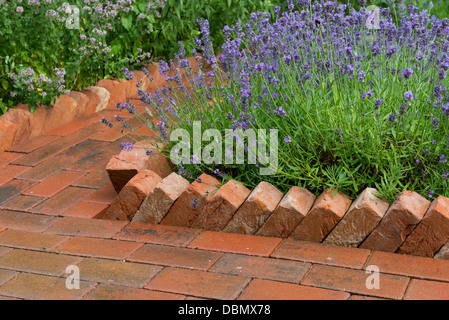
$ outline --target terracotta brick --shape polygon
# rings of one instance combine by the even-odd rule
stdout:
[[[414,230],[416,226],[421,220],[429,207],[430,202],[420,195],[418,193],[405,190],[401,196],[392,204],[379,224],[376,228],[364,241],[359,247],[379,251],[394,252],[400,247],[410,233]]]
[[[75,119],[78,115],[77,104],[76,100],[66,95],[60,95],[56,100],[50,112],[47,116],[45,123],[43,127],[43,133],[48,132],[65,124]]]
[[[310,287],[288,283],[267,280],[255,279],[250,282],[250,283],[244,290],[237,300],[347,300],[350,295],[344,292]]]
[[[7,209],[19,211],[26,211],[45,200],[47,198],[41,197],[22,195],[17,195],[17,196],[8,201],[1,205],[0,206],[1,209]]]
[[[449,283],[444,283],[440,282],[412,279],[405,295],[404,300],[449,300]]]
[[[79,178],[85,174],[81,172],[65,171],[64,170],[34,185],[28,189],[23,192],[24,195],[29,195],[45,197],[51,197],[59,192],[63,190],[67,187],[75,180]]]
[[[22,212],[13,211],[5,210],[0,210],[0,227],[4,227],[10,229],[17,230],[21,230],[35,232],[41,232],[45,230],[58,220],[58,218],[51,217],[47,216],[38,215]]]
[[[438,250],[447,242],[449,241],[449,199],[445,197],[440,196],[435,200],[433,201],[429,209],[422,220],[409,236],[399,249],[398,252],[401,253],[420,256],[433,257]]]
[[[0,167],[3,167],[7,165],[16,159],[21,157],[24,154],[14,152],[10,152],[0,151]]]
[[[221,274],[211,273],[203,271],[172,268],[165,268],[144,288],[170,292],[187,295],[191,295],[200,297],[229,300],[237,298],[241,291],[248,283],[250,279],[245,277],[241,277]]]
[[[16,179],[14,179],[0,186],[0,205],[1,205],[19,194],[30,187],[36,182],[32,181],[22,180]]]
[[[449,259],[449,241],[435,254],[434,258],[441,259]]]
[[[57,136],[64,136],[75,132],[85,127],[90,124],[89,122],[81,121],[72,121],[56,128],[45,133],[46,135]]]
[[[143,244],[115,240],[95,238],[79,237],[75,237],[68,240],[58,247],[58,250],[62,253],[67,253],[67,254],[101,258],[119,260],[124,260],[140,247]]]
[[[330,245],[326,245],[289,239],[283,241],[273,253],[271,256],[277,258],[302,261],[323,264],[345,267],[357,269],[361,269],[370,254],[369,250],[350,248]]]
[[[363,241],[377,226],[385,214],[389,207],[388,202],[384,199],[380,199],[374,195],[379,193],[376,189],[370,188],[366,188],[352,204],[345,216],[343,218],[325,239],[323,243],[352,247],[358,247]]]
[[[222,255],[221,253],[183,248],[146,244],[137,251],[129,258],[127,260],[135,262],[167,266],[201,270],[207,271]]]
[[[147,224],[145,223],[131,222],[113,238],[121,240],[142,242],[165,245],[172,246],[185,247],[202,231],[198,229],[177,227],[175,226],[167,226]]]
[[[146,169],[154,172],[163,178],[167,177],[172,172],[168,160],[162,155],[157,153],[157,150],[155,154],[151,156],[146,155],[146,150],[155,150],[151,143],[145,142],[139,143],[141,144],[136,143],[134,148],[129,151],[124,150],[120,152],[120,154],[112,157],[107,165],[106,169],[113,184],[117,192],[118,192],[139,172]]]
[[[91,188],[95,188],[97,189],[102,187],[108,183],[109,182],[109,178],[107,172],[104,168],[100,168],[98,169],[90,172],[78,179],[73,182],[72,185],[75,186]]]
[[[94,171],[95,169],[102,168],[107,164],[109,160],[112,155],[109,149],[102,149],[93,151],[82,157],[78,160],[72,163],[65,168],[68,170],[73,170],[87,172]]]
[[[93,190],[84,188],[72,187],[71,186],[66,188],[49,199],[44,201],[35,207],[30,210],[31,212],[50,215],[60,215],[70,206],[87,196]]]
[[[0,268],[0,286],[4,284],[16,276],[17,274],[16,272],[8,270],[1,270]]]
[[[108,207],[107,204],[100,203],[96,203],[80,201],[61,213],[62,216],[70,217],[83,218],[94,219],[98,219],[103,217]]]
[[[0,257],[4,256],[5,255],[14,249],[4,247],[0,247]]]
[[[20,144],[17,144],[9,148],[8,150],[13,152],[28,153],[29,153],[56,140],[60,137],[42,135],[42,136],[35,137]]]
[[[109,128],[90,137],[91,140],[96,140],[108,142],[113,142],[125,136],[125,133],[123,133],[115,128]]]
[[[348,300],[370,300],[368,301],[375,300],[386,300],[385,298],[381,298],[368,296],[358,295],[351,295],[350,299]]]
[[[186,297],[181,295],[163,292],[128,287],[104,284],[100,284],[91,292],[86,296],[85,300],[182,300]]]
[[[74,236],[95,237],[102,238],[111,238],[119,232],[126,224],[126,222],[94,219],[89,219],[70,217],[65,217],[67,218],[60,219],[51,226],[46,232],[56,234]]]
[[[121,190],[117,198],[111,205],[105,215],[104,219],[112,219],[130,221],[139,208],[142,202],[149,193],[153,191],[155,187],[162,179],[159,175],[149,170],[142,170],[128,182],[126,186]]]
[[[311,264],[293,261],[261,257],[254,257],[242,255],[230,254],[226,254],[208,271],[236,275],[247,277],[265,279],[286,282],[299,283],[303,277],[310,268]]]
[[[128,98],[132,98],[136,99],[139,98],[137,91],[137,87],[136,83],[139,83],[139,88],[145,92],[148,92],[151,86],[151,82],[141,70],[134,70],[136,71],[132,71],[135,77],[131,80],[129,80],[130,84],[131,84],[130,89],[127,95]]]
[[[9,108],[6,113],[2,115],[2,119],[10,122],[14,124],[17,130],[14,136],[13,144],[19,144],[24,142],[28,140],[31,133],[31,122],[30,124],[31,113],[26,110],[15,108]]]
[[[195,248],[200,249],[243,254],[261,256],[269,256],[281,241],[281,239],[272,237],[262,237],[250,235],[235,234],[220,232],[208,231],[204,231],[188,246],[191,248]]]
[[[201,179],[201,183],[195,180],[171,207],[168,213],[160,223],[165,225],[169,225],[189,227],[202,209],[207,203],[208,199],[206,195],[216,190],[220,183],[218,180],[213,177],[203,173],[199,178]],[[195,210],[192,206],[192,203],[196,198],[199,202]]]
[[[255,234],[258,230],[265,222],[275,209],[281,200],[283,195],[276,187],[266,182],[261,182],[251,193],[243,205],[237,211],[223,230],[224,232],[228,232],[246,234]]]
[[[334,197],[335,189],[330,189],[323,192],[316,200],[311,210],[295,229],[290,237],[294,239],[315,242],[321,242],[337,224],[343,217],[349,208],[352,201],[344,194],[339,190]]]
[[[110,109],[116,109],[116,104],[126,102],[127,94],[129,90],[130,84],[124,82],[120,82],[116,80],[106,79],[100,80],[97,84],[97,86],[102,87],[109,91],[110,95],[109,102],[107,108]]]
[[[77,160],[97,151],[98,150],[108,145],[107,144],[107,143],[99,141],[88,140],[84,140],[84,141],[77,144],[57,154],[57,157],[67,157]]]
[[[111,183],[107,183],[107,184],[95,191],[88,195],[84,200],[88,202],[90,202],[110,204],[116,199],[117,195],[117,194],[114,188]]]
[[[97,107],[100,103],[100,97],[93,91],[88,90],[84,90],[80,92],[83,93],[87,98],[88,99],[84,113],[84,115],[89,115],[97,112]]]
[[[30,117],[31,131],[29,139],[32,139],[41,136],[44,132],[44,126],[47,118],[51,112],[52,109],[53,108],[45,105],[40,105],[34,112],[32,116]]]
[[[366,264],[367,265],[376,265],[382,273],[387,273],[412,277],[415,278],[443,281],[449,282],[449,261],[445,260],[436,259],[391,253],[381,252],[374,252],[370,257]]]
[[[310,210],[316,198],[311,192],[303,188],[293,186],[283,198],[272,214],[257,232],[256,235],[281,237],[282,238],[287,238],[304,218]]]
[[[373,273],[359,270],[355,270],[337,267],[321,265],[314,265],[301,283],[301,284],[311,286],[324,288],[328,289],[344,291],[352,293],[375,296],[392,299],[402,299],[406,290],[410,279],[406,277],[383,274],[380,268],[381,273],[379,275],[379,288],[373,288],[369,289],[367,285],[367,281],[370,281],[369,277]]]
[[[67,95],[70,97],[74,99],[77,103],[77,114],[75,118],[79,118],[85,114],[86,113],[86,109],[89,101],[89,97],[83,93],[81,92],[76,91],[72,91]]]
[[[56,235],[40,233],[26,231],[16,230],[6,230],[0,233],[0,245],[4,246],[17,248],[24,249],[28,249],[44,251],[49,251],[53,249],[63,242],[68,239],[67,237]]]
[[[104,88],[102,87],[96,86],[93,86],[85,88],[85,91],[90,91],[96,94],[99,99],[95,112],[98,112],[107,108],[108,107],[111,96],[110,92]],[[90,108],[85,108],[88,109]]]
[[[75,160],[73,158],[59,157],[52,157],[42,162],[34,167],[26,167],[29,169],[23,173],[18,176],[18,178],[28,180],[33,180],[38,181],[43,180],[59,171]]]
[[[18,130],[17,126],[13,123],[4,119],[0,119],[0,151],[3,151],[10,148],[13,144],[16,134]]]
[[[0,258],[0,267],[5,269],[49,275],[60,276],[64,274],[67,266],[78,264],[83,258],[43,252],[15,249],[4,256]]]
[[[190,185],[188,181],[181,176],[175,173],[171,173],[171,174],[158,183],[152,191],[146,196],[137,212],[131,221],[157,224],[162,220],[169,211],[173,204],[183,192],[185,192]]]
[[[214,231],[221,231],[226,225],[252,192],[241,183],[234,180],[231,180],[227,182],[216,191],[210,194],[204,207],[201,208],[197,217],[193,222],[191,226],[194,227]]]
[[[7,165],[3,167],[2,167],[0,171],[0,186],[1,186],[7,183],[30,169],[30,167],[14,165]]]
[[[24,299],[41,300],[69,300],[80,299],[85,295],[93,288],[95,284],[90,282],[80,281],[80,290],[68,290],[66,287],[66,279],[48,276],[29,274],[23,273],[11,280],[0,288],[0,294]]]
[[[80,272],[80,279],[85,280],[116,285],[128,286],[132,287],[143,288],[158,272],[162,270],[162,267],[135,263],[90,258],[86,258],[78,264]]]

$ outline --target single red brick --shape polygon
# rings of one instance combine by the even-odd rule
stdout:
[[[80,201],[61,213],[62,216],[81,218],[98,219],[103,217],[108,207],[107,204],[100,203],[96,203]]]
[[[108,143],[100,141],[90,140],[85,140],[57,154],[57,157],[65,157],[72,158],[74,161],[84,157],[108,145]]]
[[[31,139],[20,144],[15,145],[9,148],[8,150],[10,151],[24,153],[29,153],[58,139],[58,137],[42,135]]]
[[[347,292],[393,299],[402,299],[406,290],[410,279],[405,277],[380,273],[379,276],[379,288],[369,288],[371,272],[366,272],[359,270],[355,270],[337,267],[321,265],[314,265],[300,284],[335,290],[345,291]],[[381,273],[384,270],[380,269]]]
[[[366,265],[374,265],[378,267],[381,272],[412,277],[415,278],[443,281],[449,282],[449,261],[445,260],[436,259],[406,255],[382,252],[374,252],[367,261]]]
[[[0,119],[0,151],[3,151],[10,148],[12,145],[16,136],[17,131],[17,126],[13,123],[5,119]]]
[[[66,279],[63,278],[47,276],[23,273],[8,282],[0,288],[0,294],[24,299],[57,300],[69,300],[80,299],[90,291],[95,285],[95,283],[80,281],[80,290],[69,290],[66,286]]]
[[[78,115],[78,106],[76,100],[66,95],[60,95],[56,100],[50,112],[47,116],[47,118],[43,127],[43,131],[44,133],[48,132],[65,124],[75,119]]]
[[[71,170],[81,171],[85,171],[89,172],[102,167],[106,166],[109,160],[112,155],[111,151],[103,148],[103,149],[93,151],[82,157],[78,160],[72,163],[65,168]]]
[[[272,254],[271,257],[286,259],[339,266],[357,269],[361,269],[370,254],[369,250],[351,248],[329,245],[292,240],[293,239],[287,239],[282,242]]]
[[[443,245],[435,255],[434,258],[441,259],[449,259],[449,241],[444,245]]]
[[[6,166],[7,165],[16,159],[17,159],[24,155],[22,153],[10,152],[0,151],[0,167]]]
[[[275,209],[281,200],[283,195],[277,188],[270,184],[263,181],[253,190],[245,202],[232,217],[229,222],[223,230],[224,232],[228,232],[244,234],[255,234],[258,230],[265,222]]]
[[[98,87],[102,87],[109,91],[110,95],[109,102],[107,108],[110,109],[116,109],[116,103],[122,103],[126,102],[128,92],[130,88],[130,84],[124,81],[120,81],[108,79],[103,79],[105,80],[100,80],[97,84]]]
[[[236,275],[254,278],[258,278],[272,280],[287,282],[299,283],[303,277],[310,268],[311,264],[293,261],[270,258],[231,254],[226,254],[208,271]]]
[[[74,181],[84,175],[82,172],[66,171],[63,170],[50,177],[43,181],[34,185],[30,188],[24,191],[23,194],[28,195],[40,196],[45,197],[51,197],[64,189],[70,185]]]
[[[17,179],[13,179],[6,183],[1,186],[0,187],[0,205],[8,201],[24,191],[25,190],[32,186],[36,182],[32,181],[22,180]]]
[[[53,249],[63,242],[68,239],[67,237],[56,235],[41,233],[17,230],[6,230],[0,233],[0,245],[17,248],[23,249],[27,249],[48,251]]]
[[[288,283],[258,279],[254,279],[250,283],[244,290],[237,300],[347,300],[350,295],[344,292],[310,287]]]
[[[186,296],[181,295],[163,292],[149,290],[143,289],[120,286],[104,284],[99,284],[101,285],[96,286],[94,290],[87,295],[85,299],[88,300],[183,300]]]
[[[281,238],[268,237],[264,237],[249,235],[235,234],[220,232],[208,231],[204,231],[188,246],[191,248],[196,248],[200,249],[242,254],[262,256],[269,256],[281,241]]]
[[[123,133],[115,128],[110,128],[96,134],[89,138],[92,140],[96,140],[108,142],[113,142],[125,136],[125,133]]]
[[[422,280],[416,279],[412,279],[405,295],[404,300],[449,300],[449,283]]]
[[[193,222],[191,226],[194,227],[214,231],[221,231],[227,224],[235,213],[250,195],[251,191],[241,183],[233,180],[227,182],[216,191],[210,194],[204,207],[201,208],[197,217]]]
[[[184,247],[188,245],[201,231],[200,229],[187,228],[172,226],[167,226],[147,224],[145,223],[131,222],[113,238],[122,240],[142,242],[165,245]]]
[[[162,270],[162,267],[128,262],[107,260],[91,258],[86,258],[78,264],[80,271],[80,279],[97,282],[141,288],[145,286],[158,272]]]
[[[58,220],[58,218],[51,217],[47,216],[38,215],[22,212],[13,211],[5,210],[0,210],[0,227],[4,227],[10,229],[17,230],[21,230],[35,232],[41,232],[45,230]]]
[[[394,252],[400,247],[410,233],[414,230],[416,226],[421,220],[429,207],[430,202],[418,193],[405,190],[401,196],[392,204],[379,224],[376,228],[365,240],[359,247],[379,251]]]
[[[59,252],[75,255],[79,255],[83,256],[119,260],[124,260],[139,248],[142,244],[140,243],[128,242],[116,240],[81,237],[75,237],[68,240],[58,247]]]
[[[85,201],[90,202],[110,204],[116,199],[117,195],[116,191],[111,183],[108,183],[96,191],[94,192],[93,192],[83,199]]]
[[[96,106],[95,112],[98,112],[107,108],[108,106],[111,95],[109,91],[102,87],[96,86],[93,86],[85,88],[85,91],[90,91],[96,94],[99,99],[99,101],[97,105]]]
[[[102,187],[108,183],[109,182],[109,178],[106,170],[104,168],[102,169],[98,169],[90,172],[78,179],[73,182],[72,185],[75,186],[91,188],[95,188],[97,189]]]
[[[74,91],[69,91],[71,92],[67,95],[77,101],[77,114],[74,118],[78,119],[83,116],[86,112],[86,109],[89,102],[89,97],[83,93],[82,92]]]
[[[126,224],[126,222],[120,221],[116,221],[93,219],[88,219],[71,217],[67,217],[59,220],[53,224],[50,228],[46,230],[46,233],[50,233],[63,235],[78,236],[90,237],[107,238],[111,238],[119,232]]]
[[[208,199],[207,194],[208,194],[216,190],[220,183],[218,180],[213,177],[203,173],[200,177],[201,182],[195,181],[181,195],[173,205],[165,217],[160,223],[166,225],[189,227],[193,221],[194,221],[198,214],[207,203]],[[197,199],[199,202],[196,208],[193,208],[192,202]]]
[[[440,196],[435,200],[433,201],[429,209],[422,220],[409,236],[399,249],[398,252],[401,253],[420,256],[433,257],[438,250],[449,240],[449,199],[445,197]]]
[[[316,198],[311,192],[303,188],[293,186],[283,198],[272,214],[259,230],[257,231],[256,235],[281,237],[282,238],[287,238],[304,218],[310,210]]]
[[[7,183],[21,174],[25,172],[31,168],[26,166],[11,165],[7,165],[3,167],[2,166],[0,173],[0,186],[1,186]]]
[[[30,121],[31,113],[27,110],[22,109],[18,108],[9,108],[2,116],[2,120],[8,121],[14,124],[17,130],[14,136],[13,144],[19,144],[24,142],[28,140],[32,130]]]
[[[28,180],[33,180],[38,181],[43,180],[59,171],[75,160],[75,159],[68,157],[53,157],[42,162],[36,166],[28,170],[21,174],[18,178]]]
[[[4,256],[0,258],[0,267],[4,269],[50,275],[59,276],[65,273],[67,266],[71,265],[75,265],[80,262],[83,258],[64,255],[34,251],[15,249]]]
[[[316,242],[321,242],[344,216],[350,206],[352,201],[344,194],[339,190],[334,197],[335,191],[334,189],[330,189],[323,192],[316,200],[311,210],[299,224],[290,236],[292,238],[296,240],[300,240]]]
[[[75,187],[67,187],[62,191],[45,201],[30,210],[31,212],[50,215],[59,215],[66,210],[66,208],[72,205],[85,197],[93,191],[90,189],[81,188]]]
[[[97,107],[100,103],[100,98],[95,92],[88,90],[83,90],[82,92],[87,98],[88,99],[84,113],[85,117],[86,115],[90,115],[96,112],[97,111]],[[85,118],[84,116],[83,119]]]
[[[0,208],[5,209],[7,209],[19,211],[26,211],[31,208],[45,200],[47,198],[41,197],[22,195],[17,195],[17,196],[6,202],[2,205],[1,204]]]
[[[243,288],[247,285],[250,280],[249,278],[222,274],[211,273],[203,271],[172,268],[165,268],[144,288],[163,291],[208,298],[220,299],[224,299],[228,300],[237,298]]]
[[[61,126],[49,131],[45,133],[46,135],[59,136],[64,136],[72,133],[78,131],[78,130],[83,128],[90,124],[89,122],[81,121],[72,121],[70,122],[65,124]]]
[[[137,212],[131,221],[157,224],[162,220],[169,211],[173,204],[183,192],[185,192],[190,185],[188,181],[181,176],[175,173],[171,173],[171,174],[158,183],[153,190],[146,196]]]
[[[138,210],[142,202],[149,193],[153,191],[156,186],[162,179],[161,177],[154,172],[149,170],[141,171],[129,181],[121,191],[116,199],[111,205],[105,215],[104,219],[112,219],[128,221],[131,220],[134,215]]]
[[[323,243],[343,246],[358,247],[363,241],[377,226],[389,207],[388,202],[375,196],[379,192],[375,189],[371,188],[366,188],[352,204],[348,211],[343,218],[325,239]]]
[[[201,270],[207,271],[222,255],[221,253],[192,249],[146,244],[137,251],[129,258],[127,260],[135,262],[167,266]]]

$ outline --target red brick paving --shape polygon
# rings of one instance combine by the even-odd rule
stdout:
[[[122,136],[97,123],[102,114],[111,115],[111,111],[106,111],[56,129],[48,135],[36,138],[0,154],[0,299],[166,299],[338,299],[342,300],[393,299],[449,299],[449,261],[352,248],[341,247],[277,238],[207,231],[191,228],[91,219],[100,216],[117,195],[102,166],[114,152],[119,152],[118,144]],[[77,290],[67,290],[66,285],[66,267],[73,264],[80,267],[81,288]],[[373,265],[379,268],[380,289],[368,289],[365,282],[371,274],[364,270]]]

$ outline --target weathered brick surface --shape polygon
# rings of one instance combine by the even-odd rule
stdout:
[[[90,91],[97,95],[97,96],[99,100],[95,107],[95,112],[98,112],[107,108],[108,106],[111,95],[109,91],[102,87],[96,86],[90,86],[92,87],[88,87],[84,90],[89,91]],[[89,106],[88,109],[90,109]]]
[[[281,200],[283,195],[276,187],[266,182],[261,182],[251,193],[245,202],[233,216],[229,222],[223,230],[224,232],[228,232],[246,234],[255,234],[257,231],[265,222],[275,209]]]
[[[5,209],[15,210],[22,211],[26,211],[30,209],[40,203],[46,199],[45,197],[30,196],[24,195],[17,195],[17,196],[6,202],[1,205],[0,204],[0,208]]]
[[[93,289],[84,299],[89,300],[184,300],[186,296],[159,291],[155,291],[137,288],[114,285],[104,284],[100,284]]]
[[[115,201],[111,204],[103,219],[131,220],[139,208],[142,202],[149,193],[153,191],[155,187],[162,179],[159,175],[149,170],[143,170],[131,179],[120,192]]]
[[[218,180],[213,177],[203,173],[200,177],[201,183],[195,180],[180,196],[170,209],[166,216],[162,220],[160,224],[178,226],[189,227],[202,209],[208,202],[207,194],[216,191],[220,184]],[[200,200],[197,208],[192,208],[192,202],[195,200]]]
[[[171,173],[171,174],[158,183],[155,187],[146,197],[143,201],[139,209],[132,219],[133,222],[143,222],[157,224],[162,220],[169,211],[172,206],[182,193],[185,192],[190,185],[188,181],[181,176],[175,173]]]
[[[421,220],[429,207],[430,202],[420,195],[415,192],[405,190],[401,196],[392,204],[379,224],[376,228],[359,247],[379,251],[394,252],[400,247],[407,237]]]
[[[47,233],[63,235],[74,236],[95,237],[102,238],[111,238],[119,232],[127,223],[124,221],[100,220],[98,219],[89,219],[70,217],[65,217],[57,221],[49,228],[45,232]]]
[[[0,205],[1,205],[6,202],[13,198],[17,195],[21,193],[25,190],[32,186],[35,182],[31,181],[22,180],[16,179],[14,179],[0,186]]]
[[[10,148],[12,145],[14,141],[17,131],[17,126],[13,123],[4,119],[0,119],[0,151],[3,151]]]
[[[344,216],[351,204],[351,200],[339,190],[334,197],[335,190],[331,189],[322,193],[315,202],[311,210],[299,224],[290,236],[292,239],[316,242],[321,242]]]
[[[343,218],[325,239],[324,243],[343,246],[358,247],[363,241],[376,227],[389,207],[388,202],[375,196],[378,193],[377,190],[370,188],[366,188],[352,204],[348,211]]]
[[[415,255],[420,256],[433,257],[438,250],[449,240],[449,199],[441,196],[434,200],[429,209],[422,220],[409,236],[399,249],[399,253]]]
[[[256,235],[271,236],[286,238],[289,236],[311,209],[316,197],[309,191],[303,188],[293,186],[283,198],[273,213],[257,232]]]
[[[443,245],[435,255],[434,258],[441,259],[448,259],[449,261],[449,242],[448,242],[444,245]]]
[[[202,207],[197,217],[193,222],[191,226],[197,228],[201,228],[213,231],[221,231],[244,202],[250,194],[252,192],[242,184],[234,180],[231,180],[221,186],[219,190],[209,195],[207,201],[206,205]]]
[[[40,196],[45,197],[50,197],[61,191],[70,185],[74,181],[85,174],[81,172],[67,171],[62,171],[54,175],[41,182],[34,185],[30,188],[24,191],[23,194],[28,195]]]
[[[53,249],[63,242],[69,238],[67,237],[58,235],[39,233],[27,231],[15,230],[6,230],[0,233],[0,245],[10,247],[25,249],[39,250],[48,251]]]
[[[0,210],[0,227],[4,227],[9,229],[18,230],[30,231],[35,232],[41,232],[47,229],[57,221],[59,220],[59,218],[47,216],[31,214],[29,213],[15,211],[5,210]]]
[[[28,140],[31,133],[31,122],[30,124],[31,112],[17,108],[9,108],[6,113],[2,115],[2,119],[10,122],[14,124],[17,130],[14,136],[13,144],[19,143],[19,144],[24,142]]]
[[[415,279],[412,279],[405,295],[404,300],[449,300],[449,283],[445,283]]]

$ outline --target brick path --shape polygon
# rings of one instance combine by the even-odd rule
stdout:
[[[121,134],[98,123],[102,116],[111,117],[116,111],[107,110],[65,125],[22,145],[14,146],[7,152],[0,153],[0,299],[178,299],[367,299],[376,298],[399,299],[449,299],[449,261],[409,256],[274,238],[203,231],[198,229],[92,219],[100,217],[117,195],[108,179],[105,167],[111,156],[120,152],[119,142],[130,140]],[[80,289],[68,290],[66,286],[66,268],[71,265],[79,266],[81,282]],[[380,289],[368,289],[365,282],[371,274],[365,271],[373,265],[380,269]]]

